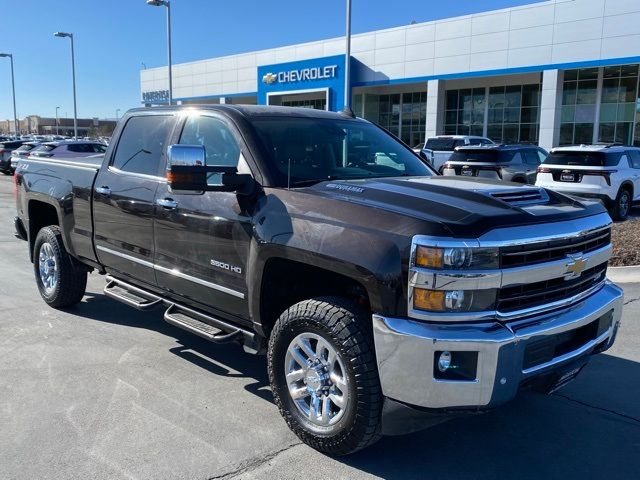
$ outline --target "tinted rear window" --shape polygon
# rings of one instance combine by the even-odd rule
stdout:
[[[35,145],[24,144],[18,148],[17,147],[17,151],[28,151],[32,150],[35,146]]]
[[[427,140],[425,148],[436,151],[454,151],[455,147],[459,146],[464,145],[464,141],[459,139],[439,138],[432,138]]]
[[[463,150],[454,152],[449,161],[470,162],[504,163],[511,161],[515,152],[516,151],[494,150],[475,150],[465,149]]]
[[[581,166],[606,167],[617,166],[621,157],[622,153],[596,152],[569,152],[563,151],[551,153],[544,161],[543,164],[564,165],[570,166],[572,165]]]
[[[49,152],[55,148],[56,148],[56,145],[41,145],[39,146],[32,151],[36,152]]]

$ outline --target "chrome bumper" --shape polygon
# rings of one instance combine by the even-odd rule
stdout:
[[[553,372],[593,353],[595,349],[602,351],[613,345],[622,313],[623,291],[609,281],[601,289],[589,297],[562,311],[503,324],[497,322],[487,323],[431,323],[373,315],[374,336],[379,373],[383,392],[386,397],[408,404],[432,409],[479,408],[491,408],[513,399],[523,381]],[[585,326],[607,314],[612,311],[611,325],[604,333],[549,361],[530,368],[522,367],[528,343]],[[463,381],[435,379],[434,371],[436,351],[477,352],[476,379]]]

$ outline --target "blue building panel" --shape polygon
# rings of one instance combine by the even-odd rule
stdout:
[[[299,92],[328,89],[328,109],[334,111],[342,110],[344,106],[345,55],[336,55],[299,61],[268,65],[258,67],[258,92],[257,104],[268,105],[268,95],[273,94],[301,93]]]

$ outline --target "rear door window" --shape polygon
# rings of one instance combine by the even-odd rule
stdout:
[[[69,151],[77,153],[93,153],[93,149],[91,145],[89,144],[69,144],[67,148],[68,150]]]
[[[540,159],[538,155],[538,150],[529,149],[523,151],[525,163],[529,165],[537,165],[540,163]]]
[[[629,158],[629,162],[632,167],[638,169],[640,169],[640,150],[631,150],[627,152]]]
[[[131,117],[127,122],[120,136],[112,162],[112,166],[125,172],[157,176],[159,172],[161,157],[168,135],[173,124],[174,117],[170,115],[147,115]]]

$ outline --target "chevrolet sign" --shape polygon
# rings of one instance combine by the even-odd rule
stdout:
[[[281,84],[291,83],[304,81],[321,80],[335,78],[337,74],[338,65],[329,65],[322,67],[313,67],[279,72],[275,74],[270,72],[266,74],[262,77],[262,82],[267,85],[271,85],[277,82]]]

